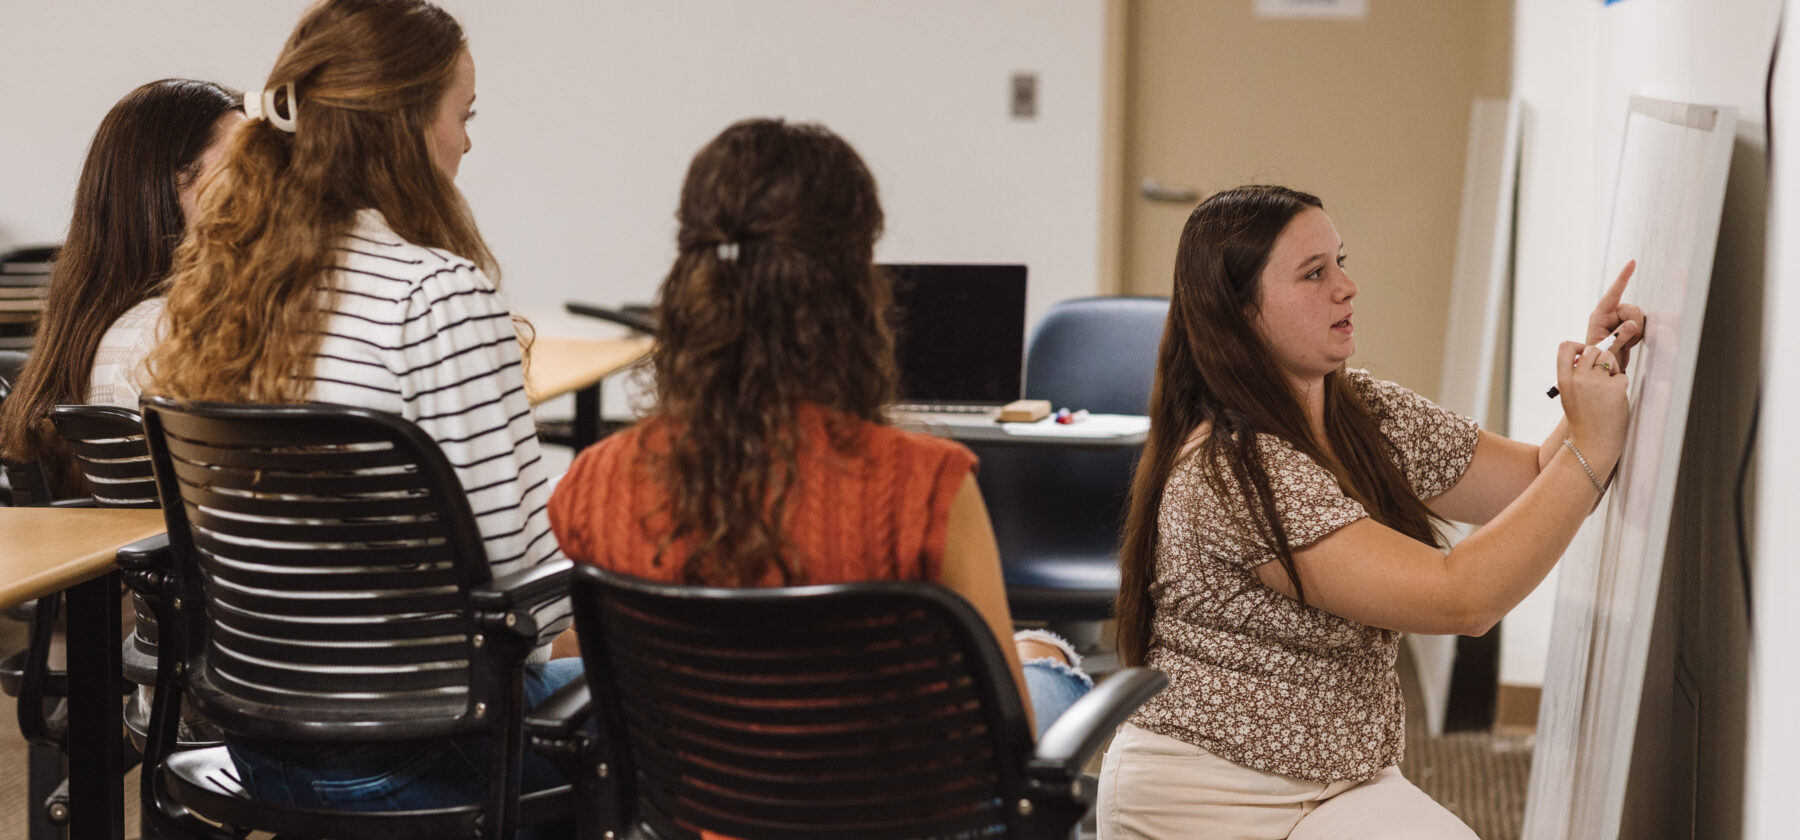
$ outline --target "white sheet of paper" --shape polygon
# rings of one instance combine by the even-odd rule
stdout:
[[[1064,424],[1055,423],[1054,415],[1032,423],[1001,423],[1004,431],[1010,435],[1059,438],[1104,438],[1123,437],[1146,432],[1149,427],[1149,417],[1141,415],[1091,414],[1079,422]]]

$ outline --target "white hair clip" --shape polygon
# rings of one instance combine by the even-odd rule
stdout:
[[[717,245],[715,249],[717,257],[721,260],[731,262],[735,264],[740,254],[740,245],[736,242],[722,242]]]
[[[250,120],[266,120],[277,129],[292,134],[296,130],[297,101],[293,83],[289,82],[269,90],[251,91],[245,95],[244,104],[245,115]],[[287,116],[282,116],[276,107],[275,100],[276,93],[286,91]]]

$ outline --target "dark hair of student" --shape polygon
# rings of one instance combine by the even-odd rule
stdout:
[[[61,490],[72,490],[74,474],[60,454],[62,446],[46,418],[52,406],[85,402],[99,340],[112,323],[133,306],[159,293],[185,226],[177,188],[197,176],[200,157],[213,141],[219,118],[241,107],[241,94],[209,82],[169,78],[138,87],[113,106],[96,131],[79,178],[66,239],[55,260],[30,359],[0,413],[0,449],[9,459],[26,460],[50,454]]]
[[[320,0],[298,21],[265,82],[275,113],[292,115],[296,128],[288,133],[266,119],[249,121],[238,131],[213,177],[218,187],[203,194],[190,234],[176,255],[164,318],[166,336],[148,359],[153,392],[194,400],[297,402],[305,399],[311,384],[307,378],[337,292],[329,283],[318,292],[359,209],[377,209],[395,233],[408,242],[449,251],[471,260],[497,281],[495,263],[459,191],[434,162],[425,136],[467,44],[463,30],[452,16],[427,0]]]
[[[650,456],[647,466],[667,491],[674,528],[659,551],[679,542],[688,549],[678,561],[688,583],[733,586],[753,584],[774,568],[784,583],[805,582],[805,572],[783,535],[782,518],[788,494],[802,478],[796,472],[798,402],[807,401],[877,424],[895,387],[893,343],[887,320],[892,294],[889,280],[873,265],[873,248],[884,222],[874,179],[854,149],[823,126],[759,119],[735,123],[697,153],[689,169],[679,203],[678,255],[661,288],[657,306],[658,344],[653,354],[657,408],[651,422],[666,430],[674,444],[668,457]],[[844,452],[852,445],[848,429],[832,429],[832,443]]]
[[[1348,496],[1362,504],[1373,519],[1416,539],[1440,545],[1431,512],[1411,489],[1378,423],[1339,369],[1325,377],[1324,441],[1315,439],[1301,402],[1254,325],[1261,275],[1276,240],[1292,219],[1309,208],[1324,209],[1313,195],[1277,186],[1259,185],[1230,189],[1211,196],[1190,214],[1178,247],[1169,315],[1161,345],[1150,410],[1151,430],[1134,478],[1121,551],[1121,583],[1115,607],[1120,655],[1127,665],[1143,665],[1151,644],[1157,520],[1165,486],[1190,436],[1202,423],[1210,423],[1209,435],[1190,457],[1217,468],[1202,470],[1213,491],[1226,499],[1247,488],[1252,524],[1276,553],[1304,605],[1305,595],[1256,440],[1258,435],[1273,435],[1332,471]]]

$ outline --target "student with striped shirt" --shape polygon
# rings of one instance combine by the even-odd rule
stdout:
[[[550,487],[524,386],[520,341],[506,303],[496,286],[494,262],[452,180],[470,145],[465,125],[474,114],[474,65],[461,28],[449,14],[424,0],[322,0],[301,18],[262,90],[246,96],[249,121],[235,136],[178,254],[166,311],[167,336],[150,357],[151,392],[198,400],[261,402],[325,401],[379,409],[415,422],[441,446],[468,495],[496,577],[561,557],[545,511]],[[291,744],[229,743],[251,794],[304,806],[368,810],[422,808],[475,800],[485,789],[485,742],[471,740],[401,747],[385,745],[343,750]],[[533,705],[579,672],[579,659],[563,658],[527,667],[526,702]],[[526,789],[555,785],[560,778],[546,762],[527,756]],[[564,600],[539,617],[546,645],[569,624]]]

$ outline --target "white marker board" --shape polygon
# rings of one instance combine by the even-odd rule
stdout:
[[[1512,283],[1513,225],[1521,131],[1521,105],[1517,99],[1479,98],[1473,102],[1444,351],[1436,402],[1448,409],[1475,419],[1486,428],[1495,413],[1490,405],[1500,360],[1506,351],[1507,338],[1502,331]],[[1428,729],[1432,735],[1442,734],[1456,652],[1456,636],[1407,634],[1407,640],[1417,668]],[[1458,543],[1475,529],[1460,525],[1450,536]]]
[[[1624,298],[1647,311],[1646,341],[1630,357],[1632,424],[1615,479],[1602,508],[1591,517],[1563,562],[1552,633],[1552,651],[1540,713],[1524,833],[1525,840],[1614,840],[1618,837],[1695,367],[1735,130],[1735,109],[1633,98],[1628,116],[1606,247],[1603,277],[1590,284],[1575,284],[1565,305],[1588,310],[1617,270],[1631,258],[1639,265]]]

